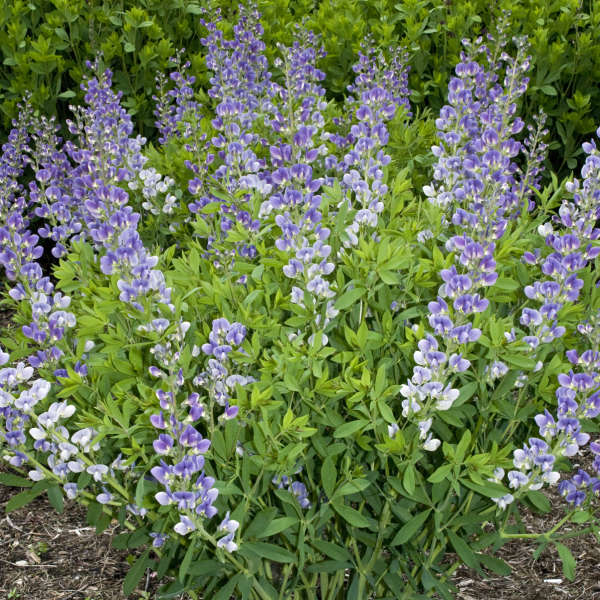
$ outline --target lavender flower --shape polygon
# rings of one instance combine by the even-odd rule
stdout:
[[[521,492],[538,489],[545,484],[556,484],[560,478],[559,473],[553,470],[554,463],[560,456],[572,457],[578,454],[581,448],[588,443],[590,436],[582,431],[582,421],[600,416],[600,352],[598,352],[598,338],[600,338],[600,313],[596,313],[590,321],[579,326],[580,333],[592,343],[593,348],[580,353],[575,350],[569,350],[566,354],[568,359],[578,371],[558,374],[559,387],[556,391],[557,405],[556,416],[547,411],[534,417],[542,439],[532,437],[522,449],[514,450],[513,463],[516,469],[511,482]],[[559,491],[569,503],[579,507],[586,498],[586,489],[591,488],[600,491],[599,483],[581,470],[574,478],[560,482]],[[593,443],[589,446],[596,455],[600,452],[600,445]],[[594,466],[596,470],[600,469],[600,461],[595,461]],[[508,503],[502,502],[502,509]]]
[[[202,346],[202,352],[211,357],[208,361],[209,369],[193,378],[194,384],[206,388],[208,395],[209,405],[204,404],[196,392],[187,395],[183,402],[177,398],[183,394],[186,380],[182,369],[179,364],[185,336],[190,326],[189,322],[179,322],[175,331],[167,335],[166,344],[156,344],[151,351],[158,364],[150,374],[160,378],[163,384],[155,393],[161,410],[150,417],[151,424],[161,432],[154,443],[154,450],[160,457],[160,464],[151,469],[151,473],[164,489],[156,494],[156,499],[162,506],[176,505],[180,520],[173,528],[179,535],[186,535],[198,529],[203,519],[209,519],[217,513],[214,503],[218,496],[218,490],[214,487],[215,479],[205,474],[205,453],[210,449],[210,440],[203,437],[194,424],[200,421],[208,421],[210,431],[214,429],[216,406],[224,407],[219,420],[235,418],[239,407],[230,405],[230,392],[237,384],[244,385],[253,379],[229,374],[229,355],[235,346],[239,346],[245,338],[246,330],[240,323],[230,324],[225,318],[214,320],[208,342]],[[227,537],[219,541],[219,546],[231,552],[238,548],[232,540],[236,522],[228,519],[228,515],[220,526],[229,532]],[[155,321],[154,326],[162,328],[163,324]]]
[[[86,91],[85,99],[88,105],[86,109],[75,109],[76,122],[68,121],[70,133],[79,136],[80,147],[70,142],[65,145],[69,155],[78,166],[73,170],[74,179],[73,196],[82,207],[82,218],[85,236],[89,236],[97,249],[104,248],[106,252],[100,262],[102,272],[107,275],[118,273],[120,277],[118,283],[121,301],[130,303],[140,310],[145,310],[137,299],[152,292],[160,303],[170,304],[170,290],[166,287],[163,273],[155,269],[158,259],[149,255],[144,247],[137,231],[139,216],[127,204],[129,195],[117,184],[131,181],[147,161],[140,151],[145,139],[140,137],[130,138],[133,128],[130,116],[120,105],[121,93],[114,93],[111,88],[112,75],[109,69],[100,74],[98,59],[94,64],[88,63],[88,67],[95,71],[96,76],[87,80],[81,87]]]
[[[180,136],[184,139],[191,137],[201,118],[200,105],[194,98],[193,85],[195,81],[195,76],[186,76],[186,72],[190,66],[190,61],[183,63],[181,59],[185,49],[181,49],[169,60],[176,69],[170,73],[169,78],[175,86],[171,89],[167,89],[167,79],[163,73],[159,73],[156,78],[158,92],[158,96],[154,95],[153,99],[156,103],[154,114],[158,119],[155,124],[160,133],[159,142],[164,145],[173,137]]]
[[[468,369],[471,363],[462,356],[465,346],[479,340],[481,331],[473,326],[470,316],[486,310],[490,302],[483,296],[484,289],[494,284],[498,278],[494,256],[497,240],[503,235],[512,216],[518,209],[520,183],[515,179],[516,165],[510,161],[519,153],[522,146],[511,137],[523,127],[519,118],[513,120],[516,109],[515,99],[526,90],[527,81],[521,75],[529,66],[524,40],[515,40],[518,55],[514,61],[505,53],[500,54],[506,73],[503,87],[497,84],[499,66],[493,62],[491,53],[480,39],[473,44],[464,41],[466,50],[449,85],[449,105],[442,108],[437,123],[441,145],[432,148],[439,161],[434,169],[434,178],[439,184],[425,187],[425,192],[431,202],[447,209],[451,214],[450,221],[457,231],[447,240],[446,249],[455,254],[455,264],[439,273],[443,281],[439,289],[437,301],[429,302],[429,324],[435,335],[428,333],[418,344],[414,357],[416,363],[411,380],[401,387],[403,417],[416,422],[420,432],[421,445],[428,450],[435,450],[441,443],[432,436],[430,419],[437,411],[449,409],[459,396],[459,390],[448,383],[455,375]],[[504,364],[497,363],[488,374],[494,379],[507,369]],[[487,57],[491,69],[487,72],[474,58],[482,55]]]
[[[363,45],[363,51],[359,53],[359,62],[352,67],[356,74],[355,82],[347,87],[352,95],[346,98],[345,107],[352,117],[347,136],[333,135],[329,137],[346,153],[340,162],[333,156],[327,157],[327,166],[334,169],[342,178],[345,202],[354,220],[346,229],[347,238],[344,242],[345,246],[355,246],[362,231],[377,227],[378,215],[384,210],[383,199],[389,190],[383,182],[383,169],[391,161],[390,156],[384,153],[383,148],[387,145],[389,137],[386,122],[392,119],[399,107],[409,108],[407,83],[408,79],[407,54],[400,49],[392,50],[392,58],[389,64],[382,51],[377,52],[370,41]]]
[[[279,489],[286,489],[295,496],[302,509],[310,509],[312,506],[308,497],[308,491],[304,483],[293,479],[286,475],[283,475],[278,477],[273,477],[272,482]],[[296,470],[296,474],[301,473],[302,469],[301,467]]]

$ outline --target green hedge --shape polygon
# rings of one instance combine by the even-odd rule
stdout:
[[[582,140],[594,130],[594,116],[600,110],[600,5],[593,0],[558,0],[550,3],[537,0],[501,0],[496,7],[487,0],[453,1],[449,0],[260,0],[267,47],[272,55],[277,42],[290,42],[292,25],[305,17],[308,27],[321,34],[328,54],[323,63],[330,98],[341,98],[352,77],[351,68],[363,37],[370,32],[381,46],[400,44],[410,49],[412,70],[409,84],[414,91],[412,102],[415,107],[439,110],[453,66],[457,61],[461,38],[485,33],[501,9],[513,12],[514,35],[527,35],[532,45],[533,78],[522,111],[526,122],[540,106],[548,113],[552,148],[552,167],[560,172],[575,166]],[[4,129],[16,113],[16,102],[30,89],[34,106],[61,119],[68,114],[68,104],[81,100],[79,86],[85,61],[102,49],[107,64],[114,71],[116,86],[125,93],[125,106],[136,116],[145,136],[154,137],[151,96],[157,71],[164,70],[176,49],[185,47],[192,63],[192,71],[202,83],[206,81],[199,20],[202,7],[222,7],[226,17],[236,11],[232,3],[221,0],[104,0],[13,0],[0,6],[0,46],[3,58],[0,68],[0,103]]]

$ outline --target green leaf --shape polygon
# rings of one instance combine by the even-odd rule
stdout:
[[[493,286],[496,288],[503,291],[514,291],[520,288],[520,284],[512,279],[503,277],[499,277]]]
[[[157,566],[156,571],[156,575],[159,580],[162,579],[167,572],[173,560],[175,554],[177,550],[177,544],[171,543],[168,548],[168,552],[164,552]]]
[[[377,397],[377,404],[380,413],[383,418],[386,422],[391,424],[396,422],[392,409],[387,405],[385,401],[382,397]]]
[[[477,555],[483,565],[483,566],[497,574],[503,576],[507,576],[512,573],[512,569],[506,562],[499,558],[492,556],[484,554]]]
[[[558,542],[554,542],[562,562],[563,573],[566,578],[571,581],[575,578],[576,562],[571,552],[568,547]]]
[[[345,548],[328,541],[322,540],[314,540],[312,543],[313,547],[323,554],[337,561],[349,561],[353,559],[349,551]]]
[[[366,426],[369,422],[363,419],[352,421],[344,424],[336,428],[333,435],[336,438],[341,438],[348,437],[357,432]]]
[[[582,510],[580,510],[576,512],[571,516],[571,520],[573,523],[577,523],[579,524],[588,522],[592,517],[592,516],[589,512]]]
[[[195,4],[190,4],[186,6],[185,11],[187,13],[193,14],[195,15],[199,15],[203,14],[203,10],[199,5]]]
[[[402,280],[399,274],[389,270],[379,270],[378,273],[382,281],[387,285],[396,285],[400,284]]]
[[[375,381],[374,391],[375,397],[379,400],[381,395],[384,391],[386,386],[386,374],[387,370],[385,364],[381,364],[377,370]],[[391,413],[391,409],[384,403],[382,403],[390,412]],[[386,416],[382,412],[382,416],[387,420]],[[392,421],[387,422],[393,422],[393,412],[392,414]],[[380,411],[381,413],[381,406]]]
[[[337,480],[337,474],[333,457],[329,456],[324,461],[321,470],[321,480],[324,492],[328,498],[332,498]]]
[[[338,310],[343,310],[347,308],[353,304],[359,299],[366,293],[366,289],[364,288],[357,287],[347,291],[339,297],[335,303],[335,308]]]
[[[370,524],[369,520],[358,511],[340,502],[332,502],[332,506],[337,513],[346,521],[351,525],[358,528],[368,527]]]
[[[455,402],[453,403],[453,407],[458,407],[465,403],[472,397],[477,390],[479,385],[478,382],[470,382],[460,388],[459,395]]]
[[[14,487],[24,487],[28,488],[32,486],[33,482],[27,478],[21,477],[11,473],[0,472],[0,484],[7,486]]]
[[[538,491],[534,490],[535,491],[527,491],[526,496],[531,502],[540,512],[545,513],[550,512],[551,508],[550,503],[548,499],[545,495]]]
[[[146,569],[146,565],[150,551],[148,548],[136,561],[132,566],[125,577],[123,583],[123,592],[126,597],[133,592],[144,574]]]
[[[248,526],[244,532],[244,539],[249,539],[255,537],[260,537],[260,535],[271,522],[277,513],[277,509],[273,507],[270,507],[259,512]]]
[[[149,538],[145,527],[143,529],[134,531],[133,533],[127,532],[118,535],[113,538],[111,544],[114,548],[123,550],[135,548],[146,544]]]
[[[46,491],[50,485],[48,481],[38,481],[32,488],[19,493],[9,499],[5,507],[5,511],[7,513],[20,508],[30,503],[37,497]]]
[[[297,524],[299,522],[298,518],[294,517],[282,517],[274,520],[260,532],[255,536],[258,538],[262,538],[277,534],[282,532]]]
[[[145,491],[144,489],[145,485],[145,480],[144,475],[141,475],[136,485],[135,497],[135,501],[138,507],[142,507]]]
[[[91,526],[95,526],[101,516],[103,508],[101,504],[97,502],[90,502],[87,512],[86,517],[87,523]]]
[[[270,543],[262,542],[244,542],[243,547],[247,550],[249,550],[261,557],[275,562],[284,563],[291,563],[295,561],[295,555],[286,549]]]
[[[194,554],[195,548],[195,539],[192,537],[184,557],[181,563],[178,573],[178,579],[183,582],[188,571]]]
[[[546,95],[551,96],[557,96],[557,92],[555,88],[551,85],[545,85],[540,88],[542,92]]]
[[[412,518],[402,526],[393,539],[390,545],[394,546],[406,543],[418,532],[426,521],[432,509],[426,509],[426,510],[418,514]]]
[[[233,592],[237,584],[237,576],[232,577],[224,586],[219,589],[219,592],[212,597],[212,600],[230,600]]]
[[[341,572],[352,567],[352,563],[345,561],[330,560],[326,560],[311,565],[306,568],[305,571],[311,573],[328,573]]]
[[[218,575],[223,568],[223,564],[215,560],[202,560],[196,561],[190,565],[188,572],[191,575],[196,576],[200,576],[209,574],[214,575]]]
[[[72,98],[76,96],[76,94],[74,91],[70,90],[67,90],[63,92],[59,94],[58,93],[58,97],[64,99]]]
[[[407,465],[404,472],[403,477],[402,483],[408,494],[411,495],[414,493],[415,489],[416,478],[414,466],[412,463]]]
[[[479,561],[477,557],[473,552],[465,540],[448,529],[447,534],[451,544],[459,556],[467,566],[475,570],[479,570]]]
[[[483,486],[461,478],[459,481],[466,487],[474,491],[483,496],[490,498],[498,498],[508,493],[506,489],[500,484],[492,482],[486,482]]]
[[[47,493],[48,498],[49,502],[56,511],[60,514],[64,511],[64,502],[62,492],[60,486],[56,485],[48,488]]]
[[[96,533],[99,534],[106,530],[110,524],[111,520],[111,515],[104,512],[102,512],[98,521],[95,523],[96,527]]]
[[[535,369],[536,361],[532,359],[522,355],[516,354],[509,354],[502,357],[505,361],[514,366],[520,369],[527,370],[529,371]]]
[[[452,470],[453,465],[449,464],[444,464],[446,465],[442,465],[428,477],[428,481],[432,483],[438,483],[446,479]]]
[[[335,496],[344,496],[352,494],[359,493],[369,487],[371,483],[368,479],[356,479],[345,483],[335,492]]]

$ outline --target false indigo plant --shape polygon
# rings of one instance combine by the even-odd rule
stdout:
[[[163,274],[154,268],[159,259],[148,254],[137,232],[137,226],[140,216],[127,205],[129,195],[117,183],[131,181],[136,173],[142,169],[147,159],[139,152],[145,140],[139,136],[132,139],[133,124],[130,117],[120,105],[121,92],[116,94],[111,89],[111,71],[100,72],[99,60],[93,64],[89,63],[87,67],[95,71],[96,76],[89,79],[81,86],[86,92],[85,98],[88,108],[75,110],[76,121],[68,121],[70,133],[79,136],[81,146],[68,142],[66,146],[69,156],[78,166],[72,170],[73,195],[82,206],[82,218],[86,234],[97,248],[102,247],[107,251],[100,259],[102,273],[108,275],[119,274],[120,299],[143,311],[144,307],[137,299],[151,291],[155,293],[158,301],[166,304],[170,303],[170,290],[166,287]]]
[[[352,223],[345,229],[348,239],[344,245],[356,246],[361,230],[367,227],[373,229],[377,227],[378,216],[384,209],[383,200],[389,190],[383,180],[383,168],[390,163],[390,156],[384,153],[389,137],[386,122],[392,120],[398,108],[403,107],[408,112],[408,78],[407,55],[399,49],[393,51],[389,65],[382,51],[377,52],[373,46],[367,44],[359,54],[359,60],[353,67],[356,77],[353,85],[347,86],[352,95],[347,97],[344,107],[351,114],[349,133],[345,136],[331,136],[332,140],[346,152],[339,164],[334,154],[328,157],[327,166],[334,169],[342,179],[349,211],[354,215]]]
[[[212,21],[200,20],[209,32],[201,41],[207,49],[206,63],[212,74],[208,95],[217,102],[215,109],[216,116],[211,122],[215,134],[211,139],[212,150],[206,162],[218,161],[211,175],[213,182],[232,199],[227,203],[213,196],[212,201],[220,201],[221,217],[219,221],[220,230],[208,240],[210,249],[218,236],[221,237],[238,222],[252,234],[258,231],[261,222],[252,218],[248,205],[249,192],[235,193],[241,190],[258,190],[261,194],[270,190],[257,175],[264,166],[264,161],[258,158],[253,148],[258,144],[260,138],[254,131],[254,123],[265,108],[270,77],[264,52],[265,46],[261,39],[263,31],[257,10],[253,7],[240,6],[238,22],[233,27],[234,40],[225,40],[222,31],[216,27],[221,18],[218,11]],[[256,255],[256,249],[253,244],[238,244],[237,251],[241,257],[253,259]],[[197,193],[202,191],[201,179],[197,177],[190,184],[190,192]],[[202,203],[191,205],[190,209],[202,208]],[[199,165],[190,165],[198,176]]]
[[[530,268],[539,265],[542,275],[531,285],[526,286],[525,293],[529,299],[541,304],[540,309],[525,307],[521,314],[520,323],[530,331],[521,340],[527,344],[530,354],[535,357],[541,344],[549,344],[565,334],[566,328],[558,323],[559,312],[568,303],[575,303],[579,297],[585,282],[578,276],[600,253],[600,248],[593,246],[591,242],[600,235],[600,230],[592,225],[600,215],[600,204],[598,178],[600,170],[600,159],[593,141],[584,145],[584,151],[589,155],[582,169],[583,183],[583,194],[579,193],[579,184],[577,180],[567,184],[567,188],[573,195],[573,201],[564,201],[553,221],[562,228],[555,232],[552,223],[546,223],[537,229],[544,236],[546,245],[553,251],[543,258],[541,249],[525,252],[522,259]],[[537,362],[537,369],[541,368],[541,362]]]
[[[181,58],[186,49],[181,49],[175,56],[170,58],[170,62],[175,68],[170,74],[169,78],[174,84],[173,88],[167,90],[167,79],[163,73],[158,73],[156,79],[158,95],[152,96],[156,104],[154,114],[158,120],[154,123],[160,134],[159,142],[164,145],[174,136],[180,136],[187,140],[193,133],[193,127],[198,124],[201,117],[200,105],[194,98],[193,85],[195,81],[195,76],[186,76],[186,72],[190,66],[190,61],[182,62]],[[184,127],[183,131],[178,130],[182,126]]]
[[[479,339],[482,331],[474,326],[470,316],[487,311],[490,302],[483,295],[484,290],[495,283],[498,277],[494,255],[497,242],[503,235],[514,212],[519,210],[518,201],[519,182],[515,180],[516,164],[511,160],[519,154],[521,146],[512,136],[521,130],[523,123],[516,115],[516,100],[526,89],[527,79],[521,76],[529,67],[524,40],[515,40],[518,52],[514,60],[503,53],[500,60],[507,66],[503,86],[497,83],[498,75],[494,70],[487,71],[474,59],[478,56],[487,56],[491,69],[497,69],[490,50],[479,38],[474,44],[465,43],[466,50],[449,84],[449,105],[443,107],[436,123],[441,144],[432,148],[439,161],[434,168],[434,176],[440,185],[426,187],[425,191],[431,202],[446,209],[457,232],[446,241],[446,249],[454,254],[455,264],[439,272],[443,281],[437,300],[429,303],[429,323],[434,335],[428,333],[419,343],[419,350],[413,355],[417,365],[409,382],[401,387],[403,417],[416,421],[423,448],[433,452],[441,443],[430,431],[435,413],[449,410],[461,392],[451,384],[454,375],[468,370],[472,363],[463,356],[468,346]],[[503,374],[503,365],[498,364],[492,372],[495,377]]]
[[[285,276],[300,284],[292,286],[291,302],[305,309],[305,299],[310,299],[312,312],[316,312],[313,323],[313,332],[309,338],[310,344],[318,330],[323,346],[328,342],[323,330],[336,313],[331,300],[336,294],[325,277],[333,272],[335,265],[328,261],[332,248],[327,242],[331,230],[322,224],[321,199],[319,192],[324,182],[324,177],[315,177],[327,150],[324,140],[328,137],[324,130],[325,122],[322,112],[326,107],[323,97],[326,90],[319,84],[325,74],[316,67],[316,62],[324,53],[313,33],[298,29],[292,47],[278,47],[283,57],[276,60],[276,66],[282,69],[286,85],[274,84],[273,113],[266,121],[278,138],[278,142],[270,146],[270,171],[266,180],[274,189],[261,206],[259,215],[263,218],[275,212],[275,222],[281,233],[275,244],[277,249],[292,255],[283,269]],[[325,305],[319,313],[319,304]]]
[[[600,248],[590,243],[600,236],[600,229],[594,226],[600,215],[600,156],[593,140],[583,145],[584,152],[588,155],[581,172],[583,184],[576,180],[567,184],[567,190],[574,196],[572,201],[564,200],[554,221],[566,229],[566,233],[555,232],[550,224],[540,226],[541,232],[546,235],[546,244],[554,250],[541,263],[541,272],[548,278],[525,288],[526,297],[542,303],[540,310],[524,308],[519,322],[531,330],[523,339],[534,354],[540,344],[549,344],[566,333],[565,327],[558,324],[559,312],[567,302],[575,303],[584,287],[584,280],[578,277],[583,269],[600,254]],[[598,314],[578,326],[578,332],[590,342],[592,347],[582,352],[572,348],[566,354],[569,362],[581,371],[562,373],[558,376],[559,387],[556,391],[557,405],[556,418],[546,409],[535,417],[541,438],[530,438],[529,443],[514,452],[513,464],[516,469],[508,472],[509,486],[521,492],[540,489],[544,483],[553,484],[558,482],[560,474],[553,469],[558,458],[576,456],[591,437],[582,430],[582,424],[600,414],[600,389],[598,370],[600,363],[598,352]],[[559,490],[569,503],[579,506],[586,497],[586,488],[600,491],[597,481],[581,470],[574,478],[560,482]],[[525,253],[524,258],[528,264],[534,265],[540,262],[540,250]],[[515,495],[508,494],[496,500],[503,509],[515,499]],[[505,474],[499,469],[497,480]],[[595,452],[598,448],[597,444],[591,449]]]
[[[543,121],[521,143],[517,104],[527,85],[527,46],[516,39],[514,60],[501,27],[497,39],[467,41],[439,118],[433,177],[423,204],[413,195],[406,170],[399,170],[388,189],[389,164],[404,164],[387,146],[391,127],[419,127],[425,116],[408,121],[407,59],[403,50],[362,49],[345,103],[325,102],[319,38],[299,28],[270,73],[256,7],[242,6],[230,40],[220,16],[203,20],[210,90],[201,108],[182,51],[176,55],[170,83],[160,76],[156,115],[161,147],[148,153],[99,59],[83,84],[86,106],[76,109],[64,144],[54,122],[23,112],[0,156],[0,255],[19,326],[4,340],[0,355],[0,455],[31,490],[15,497],[14,506],[45,490],[59,510],[64,496],[88,505],[88,519],[100,530],[115,518],[127,531],[113,540],[119,548],[149,545],[123,583],[127,595],[147,568],[174,578],[162,589],[168,596],[196,590],[206,597],[293,598],[373,598],[453,597],[445,558],[451,550],[473,569],[504,567],[486,553],[512,537],[531,536],[566,553],[557,527],[543,534],[518,533],[508,520],[525,503],[543,506],[542,486],[557,483],[567,505],[566,518],[597,527],[600,451],[593,419],[600,414],[598,293],[594,280],[598,253],[598,153],[593,142],[585,145],[586,163],[552,221],[540,223],[549,203],[543,183]],[[594,459],[591,471],[579,470],[560,481],[560,470],[588,444]],[[540,373],[517,392],[512,388],[533,371]],[[560,350],[548,365],[544,362],[551,344]],[[483,520],[495,526],[481,537]],[[407,119],[390,121],[400,110]],[[563,362],[560,343],[569,348]]]

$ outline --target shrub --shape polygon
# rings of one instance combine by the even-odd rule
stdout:
[[[560,3],[518,2],[504,0],[494,9],[482,0],[455,3],[438,0],[415,0],[367,2],[333,0],[328,2],[271,0],[258,2],[267,28],[264,36],[266,57],[272,63],[279,43],[290,45],[294,22],[305,19],[305,26],[322,36],[327,54],[322,61],[327,97],[342,101],[353,78],[352,65],[363,38],[370,34],[378,47],[401,46],[410,49],[412,104],[421,109],[429,108],[437,113],[445,102],[446,87],[461,50],[461,40],[492,31],[494,21],[504,9],[513,12],[512,32],[529,38],[535,80],[528,88],[522,110],[523,118],[529,122],[540,107],[546,112],[552,141],[550,158],[553,168],[562,176],[575,167],[584,140],[596,129],[594,118],[600,99],[594,82],[600,78],[597,43],[600,18],[592,2],[569,1]],[[208,4],[185,0],[103,3],[72,2],[65,0],[21,0],[5,4],[0,11],[0,41],[5,58],[0,72],[1,104],[6,126],[17,114],[17,103],[27,90],[33,91],[31,103],[45,114],[56,114],[61,122],[69,116],[68,103],[83,101],[79,89],[83,63],[102,51],[118,89],[124,92],[123,104],[136,118],[136,126],[145,137],[154,137],[151,96],[156,72],[164,72],[175,49],[186,47],[192,74],[204,88],[208,86],[197,23],[205,6],[224,10],[224,29],[230,32],[235,20],[231,3],[214,0]]]
[[[546,147],[543,116],[519,142],[524,125],[517,112],[528,85],[529,49],[524,38],[507,39],[505,20],[489,40],[466,41],[435,126],[437,142],[427,160],[434,166],[423,200],[414,190],[418,162],[398,156],[392,173],[387,147],[391,129],[398,144],[428,126],[410,113],[406,53],[363,47],[354,68],[355,78],[342,105],[326,99],[320,37],[300,26],[269,67],[258,11],[243,6],[231,32],[216,14],[202,22],[209,80],[205,97],[194,96],[190,65],[177,54],[169,78],[161,79],[155,109],[160,145],[147,150],[100,60],[89,64],[83,87],[85,105],[75,108],[66,143],[58,138],[56,124],[24,105],[1,155],[1,253],[17,327],[5,338],[0,375],[0,430],[3,457],[15,470],[0,482],[28,488],[9,501],[8,511],[45,492],[59,511],[66,497],[88,505],[88,519],[101,532],[115,517],[125,531],[114,540],[117,548],[142,548],[123,584],[129,594],[148,567],[171,579],[160,592],[167,599],[187,590],[215,598],[383,598],[452,597],[451,574],[461,561],[476,570],[510,571],[493,553],[509,539],[527,537],[558,548],[568,577],[575,567],[560,526],[573,522],[598,531],[598,478],[582,471],[558,483],[565,500],[565,517],[548,532],[523,533],[518,524],[520,507],[549,511],[541,487],[555,484],[598,427],[598,294],[596,280],[599,155],[594,142],[585,143],[581,180],[539,188]],[[600,443],[592,442],[595,475],[600,471]],[[55,261],[43,272],[44,239]]]

